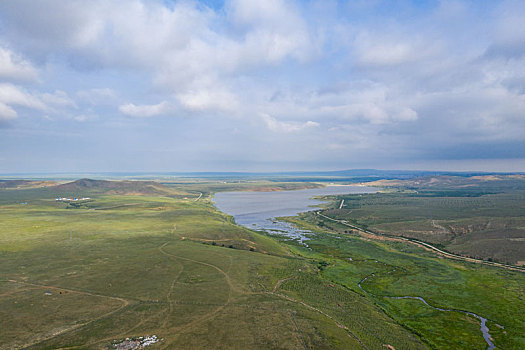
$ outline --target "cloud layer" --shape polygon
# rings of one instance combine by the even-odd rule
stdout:
[[[411,1],[395,4],[389,1],[255,1],[227,0],[211,8],[206,1],[166,1],[114,0],[108,1],[8,0],[0,3],[0,128],[2,153],[7,160],[2,171],[48,170],[37,164],[33,168],[19,161],[21,157],[43,157],[32,152],[35,147],[67,159],[76,159],[62,170],[139,170],[149,166],[153,170],[260,170],[371,167],[382,168],[427,166],[433,162],[441,164],[461,158],[489,169],[491,160],[524,158],[517,150],[525,144],[525,30],[521,20],[525,15],[525,5],[520,1]],[[87,135],[107,152],[95,156],[86,144],[66,153],[61,148],[74,135]],[[508,161],[509,170],[516,162]],[[109,159],[119,157],[117,164]]]

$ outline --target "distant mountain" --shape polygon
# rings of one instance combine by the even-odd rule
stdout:
[[[52,181],[44,181],[22,180],[0,180],[0,189],[23,189],[36,188],[47,187],[55,185],[56,183]]]
[[[168,187],[153,181],[120,181],[98,180],[88,179],[84,178],[71,182],[54,186],[52,189],[58,192],[71,193],[101,193],[112,194],[135,195],[161,195],[174,194],[174,191]]]
[[[315,182],[319,181],[332,182],[361,182],[378,180],[409,179],[428,176],[446,176],[465,177],[497,175],[525,175],[525,173],[513,172],[479,172],[475,171],[465,172],[413,170],[388,170],[366,169],[349,169],[345,170],[323,171],[293,171],[271,172],[149,172],[145,173],[141,172],[118,173],[114,172],[107,172],[84,174],[11,174],[5,176],[10,179],[16,178],[31,180],[49,180],[66,181],[84,177],[84,179],[77,180],[85,183],[78,183],[80,188],[103,187],[110,184],[98,183],[92,181],[115,180],[123,180],[121,179],[144,181],[156,180],[161,182],[166,181],[172,181],[177,178],[186,179],[242,180],[258,179],[282,182]],[[0,180],[0,184],[5,181]]]
[[[495,191],[506,190],[525,190],[525,175],[521,174],[490,174],[488,175],[456,176],[448,175],[425,176],[408,179],[382,179],[370,182],[365,182],[367,185],[385,187],[400,187],[408,189],[426,190],[441,189],[459,189],[464,190],[466,189]]]
[[[427,176],[453,176],[466,177],[492,175],[512,175],[521,173],[470,172],[432,171],[404,170],[388,170],[366,169],[349,169],[347,170],[323,171],[302,171],[268,172],[198,172],[151,174],[153,176],[160,176],[164,175],[187,178],[241,179],[258,178],[279,181],[349,181],[353,182],[372,181],[375,179],[409,179]]]

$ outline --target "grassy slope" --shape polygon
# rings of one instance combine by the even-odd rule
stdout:
[[[162,184],[170,188],[180,191],[186,191],[197,195],[202,193],[204,198],[217,192],[240,191],[255,191],[266,192],[290,190],[296,190],[316,188],[320,188],[325,186],[319,183],[307,182],[284,182],[264,180],[231,180],[227,181],[209,180],[192,180],[188,179],[180,182],[162,182]]]
[[[151,348],[342,348],[379,348],[384,344],[393,344],[397,349],[425,348],[422,342],[389,318],[369,300],[342,287],[328,287],[318,272],[315,260],[291,255],[290,249],[275,240],[234,225],[230,217],[215,210],[207,200],[181,199],[170,197],[126,196],[94,194],[94,200],[76,209],[55,201],[49,189],[0,192],[0,328],[1,350],[27,346],[37,349],[64,347],[81,348],[102,348],[117,339],[157,333],[164,340]],[[366,329],[377,328],[373,336]]]
[[[234,225],[230,217],[215,210],[206,198],[194,201],[197,196],[182,200],[184,195],[169,197],[95,194],[94,200],[77,209],[55,202],[48,189],[0,192],[0,324],[1,350],[32,344],[31,348],[101,348],[121,338],[156,334],[164,340],[151,348],[353,348],[382,349],[387,344],[399,349],[426,348],[486,348],[477,319],[457,312],[441,312],[428,308],[419,301],[389,299],[381,296],[418,295],[438,307],[465,309],[489,318],[488,325],[498,348],[524,348],[525,325],[522,319],[525,278],[523,274],[440,259],[425,250],[401,243],[368,241],[349,235],[333,235],[336,231],[318,227],[312,216],[304,215],[294,221],[321,233],[309,243],[311,250],[275,240]],[[361,290],[357,283],[374,272],[363,286],[372,296]],[[494,323],[505,326],[504,330],[497,328]]]

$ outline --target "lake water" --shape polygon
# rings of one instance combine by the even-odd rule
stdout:
[[[297,240],[303,242],[311,232],[306,230],[300,230],[285,222],[278,221],[274,218],[286,216],[294,216],[299,213],[314,210],[324,202],[311,198],[315,196],[329,195],[374,193],[377,192],[377,188],[358,186],[328,186],[323,188],[302,190],[269,192],[224,192],[216,193],[214,198],[215,206],[220,210],[234,217],[237,224],[242,225],[251,229],[267,231],[269,233],[284,235]]]

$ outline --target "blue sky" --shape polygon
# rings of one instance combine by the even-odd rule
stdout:
[[[37,172],[161,171],[270,171],[346,169],[351,168],[525,171],[525,1],[383,1],[379,0],[333,1],[245,1],[95,0],[91,1],[7,0],[0,2],[0,173]]]

